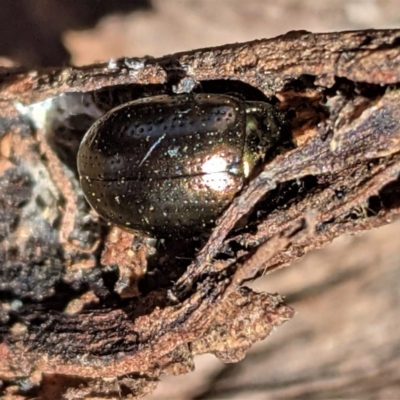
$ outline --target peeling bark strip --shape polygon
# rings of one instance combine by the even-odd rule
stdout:
[[[60,398],[67,393],[72,398],[140,397],[153,389],[160,374],[184,373],[193,369],[194,354],[212,353],[226,362],[240,361],[252,343],[266,337],[272,329],[291,318],[294,311],[277,295],[255,293],[241,285],[247,280],[293,262],[310,249],[323,246],[339,235],[361,231],[388,223],[397,218],[400,210],[400,30],[385,30],[319,34],[295,32],[272,39],[187,52],[156,59],[125,59],[107,64],[29,72],[0,70],[0,208],[0,388],[0,395],[8,399],[36,396],[43,399]],[[182,254],[182,244],[168,243],[146,260],[147,245],[123,232],[110,231],[87,206],[78,184],[75,162],[77,146],[87,124],[96,119],[96,110],[87,99],[96,98],[99,106],[110,107],[123,100],[128,91],[130,98],[189,90],[196,85],[206,92],[243,91],[245,96],[257,89],[274,102],[281,112],[285,129],[292,136],[293,146],[265,165],[222,216],[207,242],[197,254]],[[52,97],[57,104],[43,121],[40,116]],[[77,103],[84,118],[75,118]],[[41,101],[41,108],[27,107]]]

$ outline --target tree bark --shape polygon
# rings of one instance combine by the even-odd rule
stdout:
[[[183,374],[193,369],[193,355],[211,353],[227,363],[241,360],[253,343],[268,336],[273,328],[292,318],[294,313],[278,294],[256,292],[245,285],[249,280],[295,262],[310,250],[324,246],[340,235],[358,232],[391,223],[400,213],[400,30],[373,30],[322,34],[292,32],[276,38],[180,53],[160,58],[122,59],[106,64],[31,71],[0,69],[0,202],[2,210],[0,224],[0,394],[5,398],[87,398],[140,397],[152,391],[162,374]],[[151,95],[189,91],[195,86],[207,92],[239,92],[250,100],[261,95],[273,102],[282,115],[282,123],[291,138],[291,146],[265,165],[221,217],[212,233],[197,253],[189,243],[189,256],[182,251],[182,243],[167,242],[149,262],[149,248],[132,235],[104,225],[86,203],[79,186],[75,162],[77,149],[86,127],[98,117],[96,110],[104,111],[129,99]]]

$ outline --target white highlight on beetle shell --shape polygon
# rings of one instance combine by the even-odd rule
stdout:
[[[250,170],[250,166],[249,162],[245,161],[243,163],[244,176],[247,178],[249,177],[251,169]]]
[[[213,190],[218,191],[223,191],[227,189],[232,184],[232,180],[226,172],[227,166],[227,161],[223,158],[217,155],[216,154],[202,164],[202,171],[206,174],[202,178],[202,182],[208,187]]]
[[[210,174],[218,172],[225,172],[227,169],[227,161],[223,158],[217,155],[215,155],[211,157],[211,158],[204,162],[201,169],[206,174]]]
[[[155,143],[151,146],[149,150],[146,154],[142,160],[139,164],[138,167],[141,167],[142,165],[148,158],[151,154],[152,152],[160,143],[166,136],[166,133],[163,134],[163,135],[159,137]]]

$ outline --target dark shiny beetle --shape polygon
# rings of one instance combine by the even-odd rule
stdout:
[[[244,101],[231,95],[213,94],[182,94],[173,96],[163,95],[140,99],[120,106],[108,112],[89,129],[81,143],[78,155],[78,167],[82,188],[89,203],[106,221],[134,231],[138,231],[158,237],[170,237],[202,232],[213,225],[241,189],[254,168],[278,142],[280,129],[275,110],[269,103]]]

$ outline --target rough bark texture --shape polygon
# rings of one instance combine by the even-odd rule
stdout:
[[[192,370],[194,354],[211,353],[226,362],[239,361],[254,342],[266,337],[272,329],[293,317],[293,310],[277,295],[258,293],[242,285],[251,278],[289,264],[311,249],[323,246],[342,234],[357,232],[386,224],[396,219],[400,211],[399,195],[400,187],[400,30],[315,34],[295,32],[273,39],[187,52],[156,59],[122,59],[115,63],[29,72],[4,69],[0,71],[0,203],[3,210],[0,216],[0,394],[5,398],[37,397],[42,399],[140,397],[153,390],[161,374],[181,374]],[[246,97],[263,95],[275,102],[282,114],[285,128],[292,138],[293,147],[266,164],[219,220],[209,239],[195,255],[180,254],[180,247],[168,242],[148,266],[145,254],[150,249],[125,233],[108,229],[88,207],[79,188],[75,167],[76,149],[82,134],[69,114],[70,131],[53,129],[60,112],[55,110],[50,124],[33,126],[31,104],[72,92],[90,94],[105,108],[122,102],[128,91],[130,98],[189,90],[199,82],[202,90],[212,92],[241,92]]]

